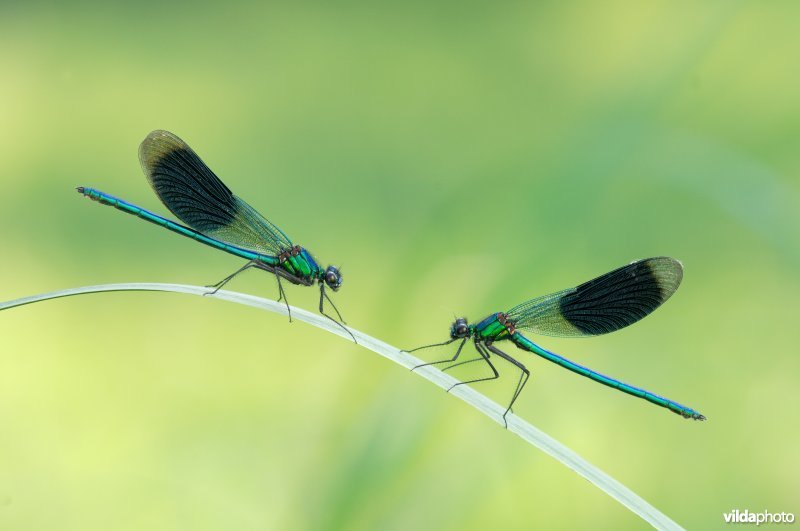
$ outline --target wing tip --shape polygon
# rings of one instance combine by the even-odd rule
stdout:
[[[139,157],[140,163],[145,174],[149,176],[152,169],[165,155],[179,149],[189,149],[187,144],[179,137],[169,131],[162,129],[157,129],[150,132],[140,144],[139,149]]]
[[[674,258],[666,256],[661,256],[641,260],[642,263],[646,264],[652,277],[656,280],[661,291],[661,305],[665,302],[675,293],[682,282],[684,270],[682,262]]]

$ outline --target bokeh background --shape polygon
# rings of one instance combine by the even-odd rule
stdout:
[[[800,512],[798,274],[800,270],[800,39],[797,2],[408,3],[378,4],[161,2],[113,3],[21,2],[0,7],[0,152],[1,300],[86,284],[133,281],[211,284],[241,266],[241,261],[77,196],[75,185],[92,186],[166,214],[140,172],[136,147],[151,129],[167,128],[185,139],[234,190],[326,263],[342,264],[346,283],[334,299],[350,325],[406,348],[443,339],[455,314],[478,319],[534,296],[574,285],[637,258],[666,254],[683,260],[686,278],[677,295],[651,317],[625,331],[589,340],[542,339],[542,344],[581,363],[696,408],[710,421],[695,423],[522,354],[534,376],[515,410],[691,529],[722,528],[722,513],[735,509]],[[587,482],[438,388],[353,344],[286,318],[218,301],[174,294],[120,293],[61,299],[0,314],[0,528],[6,530],[337,529],[638,529],[643,522]],[[229,288],[275,298],[274,279],[252,271]],[[480,390],[507,401],[516,379],[504,365],[507,377]],[[290,287],[290,302],[313,311],[318,291]]]

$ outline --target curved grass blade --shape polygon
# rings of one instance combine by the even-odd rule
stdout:
[[[282,231],[233,193],[183,140],[168,131],[157,130],[150,133],[140,145],[139,156],[143,171],[156,194],[171,212],[190,227],[210,237],[262,254],[277,255],[294,245]]]
[[[530,331],[541,335],[561,337],[579,337],[606,334],[628,326],[642,319],[664,303],[679,287],[683,274],[683,268],[679,261],[669,257],[656,257],[636,261],[573,288],[532,299],[505,312],[516,328]]]
[[[570,449],[513,413],[508,413],[506,427],[527,442],[543,451],[583,477],[655,528],[661,530],[682,530],[679,525],[625,486],[587,461]],[[502,426],[505,408],[465,384],[452,388],[459,381],[431,365],[424,365],[423,361],[393,346],[354,329],[350,329],[358,339],[358,344],[410,370],[419,367],[413,373],[421,376],[454,395]],[[190,294],[215,298],[285,315],[288,309],[281,303],[250,295],[222,290],[210,295],[206,287],[162,283],[122,283],[75,288],[21,298],[0,303],[0,311],[41,301],[82,294],[119,291],[160,291]],[[292,306],[292,315],[297,319],[349,340],[349,336],[332,322],[319,315]]]

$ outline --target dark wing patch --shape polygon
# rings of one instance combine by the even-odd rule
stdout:
[[[664,303],[677,289],[682,279],[683,270],[680,261],[667,257],[656,257],[633,262],[573,288],[530,300],[510,310],[507,314],[517,328],[528,330],[541,335],[572,337],[599,335],[619,330],[640,320]]]
[[[140,145],[139,156],[144,173],[155,192],[167,208],[184,223],[202,233],[233,245],[265,254],[278,255],[282,250],[292,248],[292,243],[280,229],[267,220],[246,203],[233,194],[230,190],[183,140],[168,131],[157,130],[150,133]]]
[[[155,192],[167,208],[182,221],[191,227],[203,233],[212,232],[233,222],[237,208],[233,193],[228,188],[184,141],[168,131],[159,130],[151,132],[140,145],[139,156],[143,170]]]

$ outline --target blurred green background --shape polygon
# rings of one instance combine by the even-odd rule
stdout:
[[[343,265],[345,283],[334,299],[350,325],[405,348],[445,339],[454,314],[478,319],[530,297],[574,285],[637,258],[670,254],[685,263],[684,285],[657,314],[622,332],[589,340],[542,339],[540,343],[582,364],[694,407],[710,418],[694,423],[523,354],[533,377],[515,410],[691,529],[722,528],[722,513],[735,509],[800,512],[798,274],[800,270],[800,40],[797,2],[407,3],[401,5],[302,3],[138,3],[122,6],[89,0],[81,3],[38,2],[0,7],[0,161],[3,300],[74,286],[131,280],[211,284],[242,265],[239,260],[79,197],[73,187],[89,185],[166,214],[138,168],[137,145],[151,129],[167,128],[185,139],[232,189],[317,255],[321,262]],[[441,390],[358,346],[279,316],[213,300],[172,294],[120,293],[65,299],[1,313],[0,322],[0,530],[332,529],[637,529],[647,525],[583,479]],[[276,298],[274,279],[251,271],[229,288]],[[516,379],[504,365],[506,379],[480,388],[501,402],[508,399]],[[290,302],[313,311],[318,291],[289,287]]]

